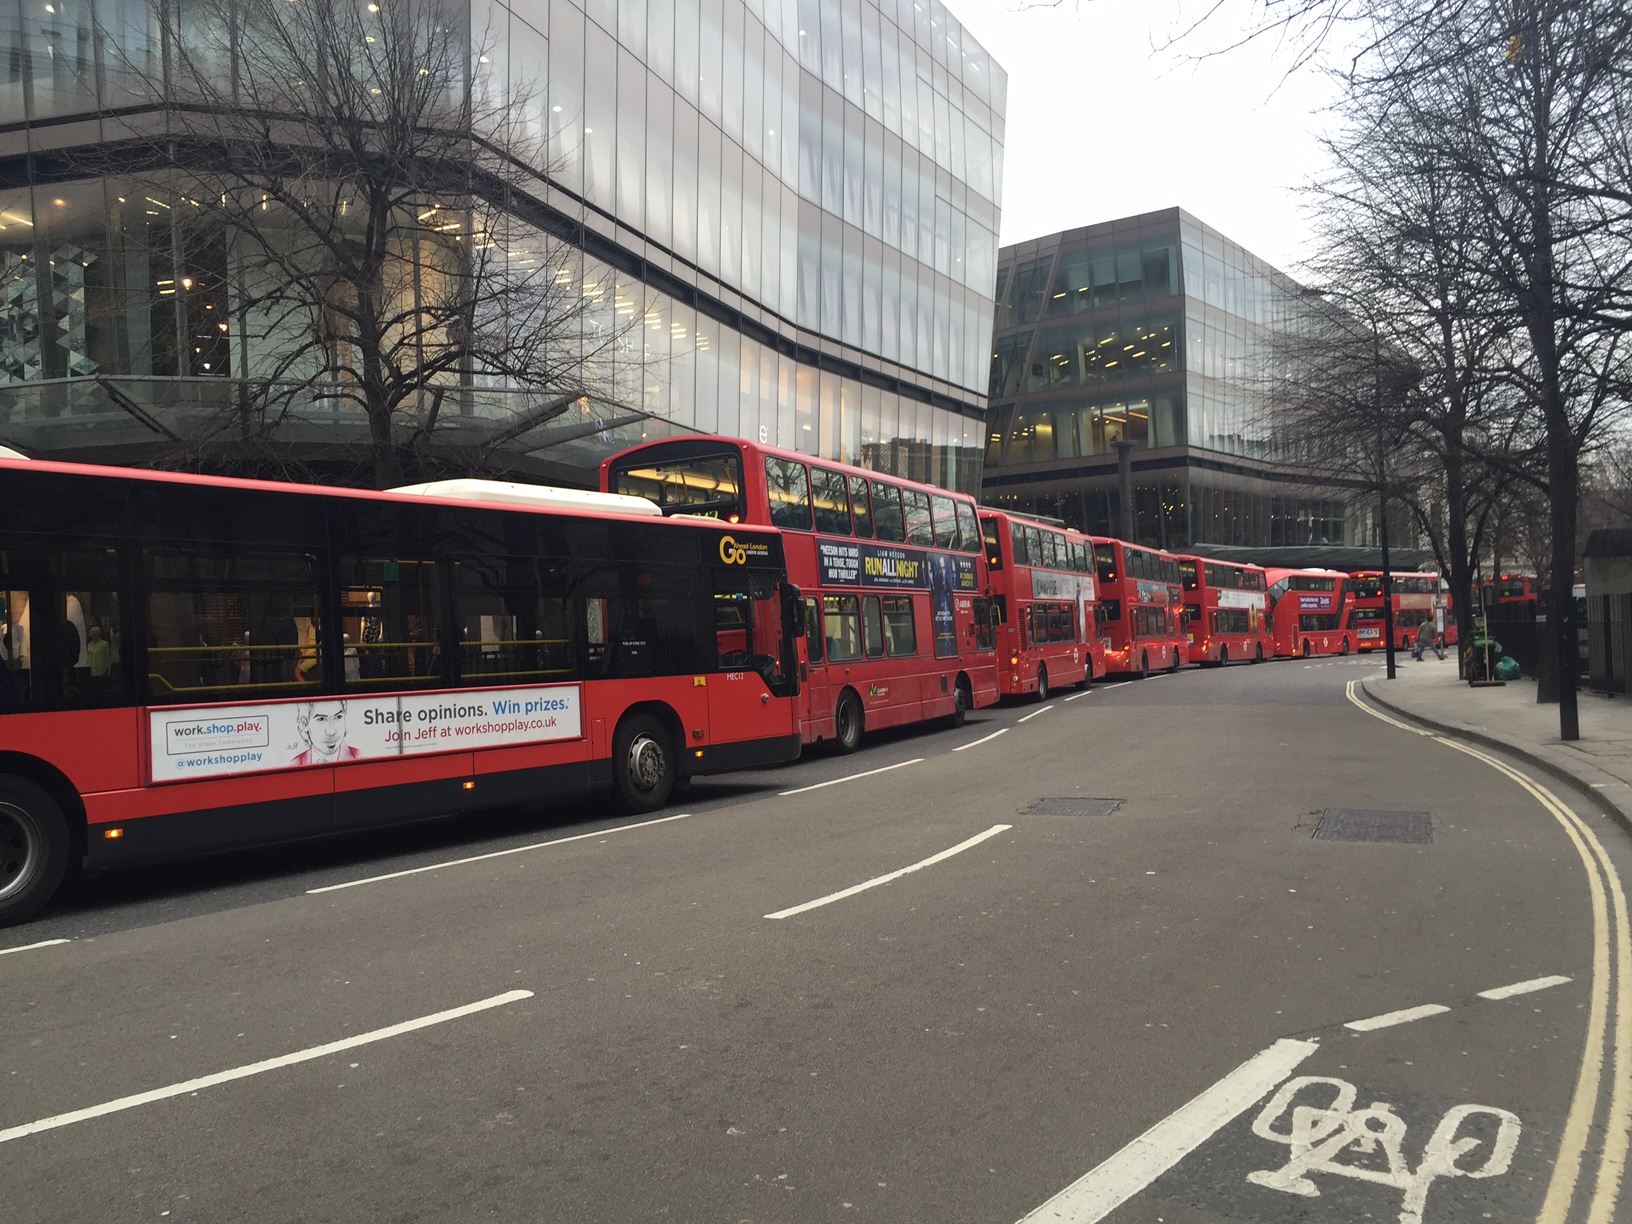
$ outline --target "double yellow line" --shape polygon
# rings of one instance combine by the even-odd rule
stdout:
[[[1551,791],[1526,774],[1475,748],[1412,726],[1378,712],[1356,696],[1356,681],[1347,683],[1347,698],[1362,711],[1395,727],[1419,735],[1480,760],[1524,788],[1558,822],[1575,847],[1587,876],[1593,916],[1593,970],[1585,1048],[1557,1159],[1536,1224],[1565,1224],[1581,1183],[1586,1148],[1598,1106],[1607,1060],[1610,1094],[1601,1153],[1585,1224],[1614,1224],[1632,1133],[1632,997],[1628,993],[1632,977],[1632,942],[1625,891],[1615,867],[1593,830]]]

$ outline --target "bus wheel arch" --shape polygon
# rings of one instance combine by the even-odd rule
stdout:
[[[73,850],[69,818],[49,790],[18,774],[0,774],[0,927],[29,919],[51,899],[68,872]]]
[[[834,743],[836,751],[843,756],[857,751],[865,728],[865,718],[861,699],[854,689],[847,686],[841,693],[834,706]]]
[[[667,802],[679,774],[678,746],[685,742],[678,734],[679,722],[672,709],[661,703],[648,703],[630,707],[619,720],[613,739],[612,766],[613,794],[628,811],[639,814],[657,810]]]
[[[87,816],[84,805],[78,790],[70,779],[56,767],[37,757],[21,753],[0,751],[0,780],[9,775],[28,781],[46,792],[59,808],[68,828],[72,865],[79,865],[88,851]]]

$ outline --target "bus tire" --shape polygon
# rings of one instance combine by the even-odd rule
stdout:
[[[1142,652],[1141,654],[1139,667],[1135,673],[1135,678],[1141,680],[1147,677],[1149,673],[1149,664],[1148,653]]]
[[[1350,653],[1349,640],[1345,637],[1342,642],[1339,654],[1346,657]]]
[[[952,730],[965,725],[967,714],[972,704],[972,696],[968,680],[961,675],[956,681],[954,687],[954,710],[945,719],[945,725]]]
[[[649,714],[637,713],[628,716],[619,724],[614,741],[613,766],[614,791],[621,805],[632,814],[644,814],[662,807],[668,800],[676,779],[675,755],[669,732],[657,718]]]
[[[854,692],[847,689],[841,695],[835,707],[834,720],[834,747],[841,756],[851,754],[859,748],[864,730],[864,716],[861,704]]]
[[[1039,665],[1038,673],[1037,688],[1034,699],[1039,703],[1046,702],[1049,692],[1046,666]]]
[[[1251,663],[1255,664],[1263,663],[1264,658],[1262,643],[1256,643],[1254,655]]]
[[[1172,658],[1167,670],[1168,674],[1174,674],[1181,668],[1181,656],[1179,648],[1175,647],[1172,650]]]
[[[50,900],[68,871],[71,850],[68,826],[60,806],[46,791],[26,779],[0,774],[0,927],[28,920]]]
[[[1310,658],[1312,654],[1312,649],[1309,640],[1305,639],[1302,646],[1302,654],[1305,659]]]
[[[1220,666],[1225,666],[1230,662],[1227,644],[1220,647],[1220,653],[1218,661]]]

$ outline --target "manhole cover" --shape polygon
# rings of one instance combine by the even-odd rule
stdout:
[[[1125,801],[1115,798],[1041,798],[1028,807],[1020,810],[1020,815],[1069,816],[1083,817],[1092,816],[1105,816],[1114,813]]]
[[[1432,844],[1432,825],[1428,812],[1327,809],[1323,813],[1313,834],[1315,840],[1380,843]]]

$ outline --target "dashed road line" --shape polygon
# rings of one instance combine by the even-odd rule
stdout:
[[[820,898],[795,906],[764,915],[766,919],[779,920],[819,908],[886,884],[957,855],[1013,827],[1008,824],[998,824],[967,840],[909,866],[874,878]]]
[[[1017,725],[1022,724],[1054,708],[1053,703],[1042,707],[1020,718]]]
[[[1008,732],[1009,728],[1002,728],[980,739],[953,748],[952,751],[956,752],[960,752],[989,742]]]
[[[1489,1000],[1501,1000],[1547,989],[1571,982],[1571,977],[1560,975],[1552,975],[1477,992],[1477,997]]]
[[[533,997],[533,991],[514,990],[493,997],[318,1046],[253,1063],[31,1122],[0,1131],[0,1144],[45,1131],[60,1128],[274,1070],[321,1058],[360,1046],[377,1042]]]
[[[781,798],[820,789],[880,774],[922,762],[924,758],[916,758],[886,766],[778,793]]]
[[[1096,690],[1091,689],[1076,693],[1062,699],[1067,702],[1073,701],[1082,697],[1091,696]]]
[[[691,813],[682,813],[650,820],[526,845],[488,853],[306,890],[308,895],[321,894],[508,856],[593,838],[602,838],[612,835],[689,818]]]
[[[1019,1224],[1095,1224],[1140,1192],[1236,1118],[1254,1106],[1321,1047],[1313,1040],[1282,1039],[1252,1058],[1156,1124],[1071,1185],[1022,1218]]]
[[[1451,1008],[1441,1004],[1427,1004],[1411,1008],[1399,1010],[1345,1023],[1344,1027],[1357,1032],[1368,1032],[1403,1024],[1449,1012]]]
[[[72,941],[65,938],[57,938],[9,948],[0,949],[0,956],[66,944]]]

